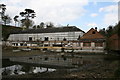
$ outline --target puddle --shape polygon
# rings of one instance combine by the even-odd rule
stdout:
[[[4,75],[20,75],[32,73],[37,73],[48,72],[52,72],[57,70],[55,69],[50,68],[38,67],[33,67],[29,66],[29,70],[28,71],[28,66],[16,65],[12,65],[14,66],[4,67],[0,69],[3,76]]]

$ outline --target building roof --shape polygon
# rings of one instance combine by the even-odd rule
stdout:
[[[69,26],[67,27],[60,27],[48,28],[44,28],[34,29],[30,29],[24,30],[17,32],[14,31],[12,34],[24,34],[29,33],[27,34],[32,33],[49,33],[62,32],[69,32],[80,31],[84,33],[85,33],[85,32],[78,28],[74,26]]]
[[[96,29],[91,28],[88,32],[83,35],[80,39],[85,40],[100,40],[105,39],[105,37],[99,33]]]
[[[118,34],[114,34],[110,37],[109,38],[110,40],[115,39],[120,39],[120,36],[119,38]]]

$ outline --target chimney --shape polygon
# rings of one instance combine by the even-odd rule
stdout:
[[[95,30],[97,30],[97,27],[95,27]]]

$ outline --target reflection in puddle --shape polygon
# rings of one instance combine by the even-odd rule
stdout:
[[[18,65],[14,65],[12,66],[1,68],[2,72],[1,70],[3,76],[4,75],[19,75],[33,73],[37,73],[48,72],[52,72],[57,70],[55,69],[48,68],[38,67],[29,67],[29,71],[27,71],[26,66]]]
[[[41,65],[36,65],[32,64],[29,65],[25,64],[18,65],[16,64],[20,64],[16,62],[15,64],[14,62],[8,63],[11,61],[5,61],[4,59],[4,65],[5,63],[9,64],[13,63],[16,65],[11,64],[14,66],[4,67],[2,69],[2,73],[3,77],[13,77],[17,78],[23,76],[21,77],[26,77],[33,78],[31,77],[40,78],[54,78],[58,77],[57,78],[61,77],[68,78],[74,77],[81,78],[107,78],[120,77],[119,74],[120,76],[120,61],[119,56],[113,55],[74,55],[74,57],[72,57],[72,63],[74,63],[73,65],[77,66],[78,67],[70,68],[62,68],[62,69],[58,67],[53,67],[56,69],[46,68],[44,67],[48,67],[50,66],[41,67],[40,66]],[[49,56],[47,60],[45,59],[46,57],[46,55],[45,58],[42,58],[44,62],[45,60],[46,64],[49,59],[51,61],[56,60],[50,57]],[[32,58],[34,60],[36,60],[36,62],[40,62],[38,61],[40,59],[41,61],[41,57],[38,56],[32,56],[35,58]],[[68,61],[68,58],[71,58],[71,56],[67,55],[69,56],[64,56]],[[60,60],[60,59],[64,61],[62,62],[66,62],[66,60],[63,60],[63,58],[59,58],[59,62]],[[15,76],[9,76],[10,75],[15,75]],[[18,60],[18,58],[14,59],[17,60]],[[53,64],[49,63],[52,65],[55,65]],[[31,57],[30,56],[30,60],[31,60]],[[17,75],[19,75],[21,76],[16,76]],[[22,59],[23,58],[19,59],[22,60]],[[37,58],[39,57],[39,59]],[[5,66],[7,66],[6,64]],[[38,67],[36,66],[38,66],[40,67]]]

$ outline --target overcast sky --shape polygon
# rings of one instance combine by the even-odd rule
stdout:
[[[19,15],[20,12],[27,8],[28,9],[32,9],[34,10],[36,14],[36,18],[34,18],[35,25],[36,24],[40,24],[40,22],[52,22],[59,25],[60,24],[66,26],[68,23],[71,27],[73,25],[78,27],[86,32],[87,31],[91,28],[98,27],[98,29],[100,29],[108,27],[110,25],[115,25],[118,21],[118,1],[120,0],[0,0],[0,4],[5,4],[7,9],[6,12],[6,14],[10,15],[12,19],[15,15]],[[14,24],[14,20],[12,24],[13,26]]]

